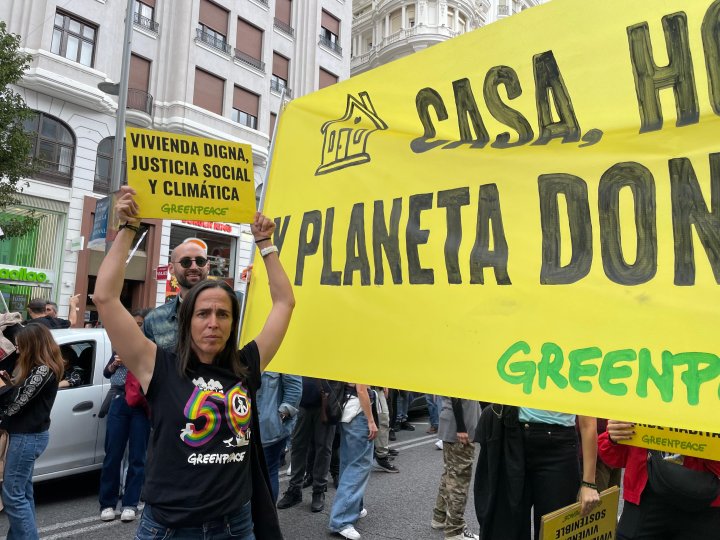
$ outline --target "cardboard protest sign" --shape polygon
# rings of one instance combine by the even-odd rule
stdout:
[[[617,486],[601,492],[601,503],[589,515],[581,516],[581,503],[576,503],[541,517],[540,540],[611,540],[615,538],[620,490]]]
[[[264,209],[278,224],[274,239],[295,290],[298,306],[273,370],[561,411],[720,432],[718,340],[720,257],[720,5],[717,0],[552,1],[290,102],[281,116]],[[249,318],[244,325],[246,340],[259,332],[271,304],[266,286],[251,286]],[[256,265],[254,282],[265,285],[264,266]]]
[[[619,444],[624,444],[678,454],[720,461],[720,433],[714,433],[701,431],[640,424],[635,425],[635,434],[632,439],[625,441],[618,441]]]
[[[133,128],[126,128],[126,143],[128,184],[138,192],[136,197],[143,218],[178,219],[247,223],[252,221],[255,211],[255,192],[252,161],[252,151],[249,145],[164,132]]]

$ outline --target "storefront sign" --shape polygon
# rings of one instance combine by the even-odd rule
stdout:
[[[112,199],[112,196],[108,196],[97,201],[92,228],[88,244],[88,248],[102,247],[105,245],[106,239]]]
[[[199,227],[216,231],[231,233],[232,231],[232,225],[226,223],[218,222],[201,221],[181,220],[182,223]]]
[[[137,191],[136,200],[140,206],[142,218],[179,219],[198,219],[238,223],[250,223],[255,215],[255,192],[251,149],[250,145],[150,130],[127,128],[127,168],[129,185]]]
[[[277,223],[273,240],[293,284],[297,304],[290,327],[271,370],[607,418],[719,432],[720,354],[718,344],[720,277],[720,69],[719,0],[607,0],[601,1],[554,0],[291,101],[280,116],[264,211]],[[258,264],[250,288],[248,318],[242,326],[247,341],[261,331],[271,305],[264,265]],[[378,354],[367,355],[368,339]],[[303,361],[312,349],[313,362]]]
[[[156,268],[156,279],[159,281],[166,281],[168,277],[168,265],[161,265]]]
[[[53,281],[54,273],[42,269],[22,267],[12,266],[0,266],[0,280],[17,281],[35,283],[52,283]]]

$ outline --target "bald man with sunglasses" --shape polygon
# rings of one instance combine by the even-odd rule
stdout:
[[[143,330],[146,336],[160,347],[164,349],[174,350],[177,342],[177,333],[178,327],[177,316],[181,300],[193,286],[207,278],[210,266],[208,261],[206,244],[198,239],[191,238],[185,240],[171,252],[169,269],[169,273],[175,276],[180,289],[178,294],[174,299],[152,311],[145,319],[143,326]]]

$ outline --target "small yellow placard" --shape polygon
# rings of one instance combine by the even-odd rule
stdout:
[[[176,219],[247,223],[252,221],[255,211],[255,194],[251,146],[244,144],[128,127],[126,141],[128,184],[137,191],[136,200],[140,207],[140,215],[145,218]]]
[[[619,497],[619,488],[614,486],[602,492],[600,505],[589,514],[581,517],[581,503],[576,503],[546,515],[542,517],[540,536],[541,540],[569,540],[581,538],[585,540],[610,540],[615,538]]]
[[[618,441],[619,443],[668,452],[697,457],[712,460],[720,461],[720,433],[656,426],[644,424],[636,424],[634,437],[626,441]]]

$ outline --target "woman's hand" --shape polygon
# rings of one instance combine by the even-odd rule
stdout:
[[[116,197],[115,208],[116,215],[120,223],[125,223],[136,224],[140,222],[139,211],[139,207],[135,201],[134,198],[136,191],[128,186],[122,186]]]
[[[457,432],[457,442],[458,442],[464,445],[470,444],[470,442],[469,437],[467,432]]]
[[[581,504],[581,515],[585,516],[591,512],[596,507],[600,504],[600,496],[597,489],[582,485],[580,489],[579,499]]]
[[[368,422],[369,433],[368,436],[368,440],[374,440],[378,434],[378,430],[377,426],[371,416]]]
[[[272,238],[275,228],[275,222],[259,212],[256,212],[253,223],[250,225],[252,233],[256,243],[263,240],[267,239],[272,243]]]
[[[635,434],[635,424],[616,420],[608,420],[607,427],[607,432],[612,443],[617,443],[615,442],[631,439]]]

